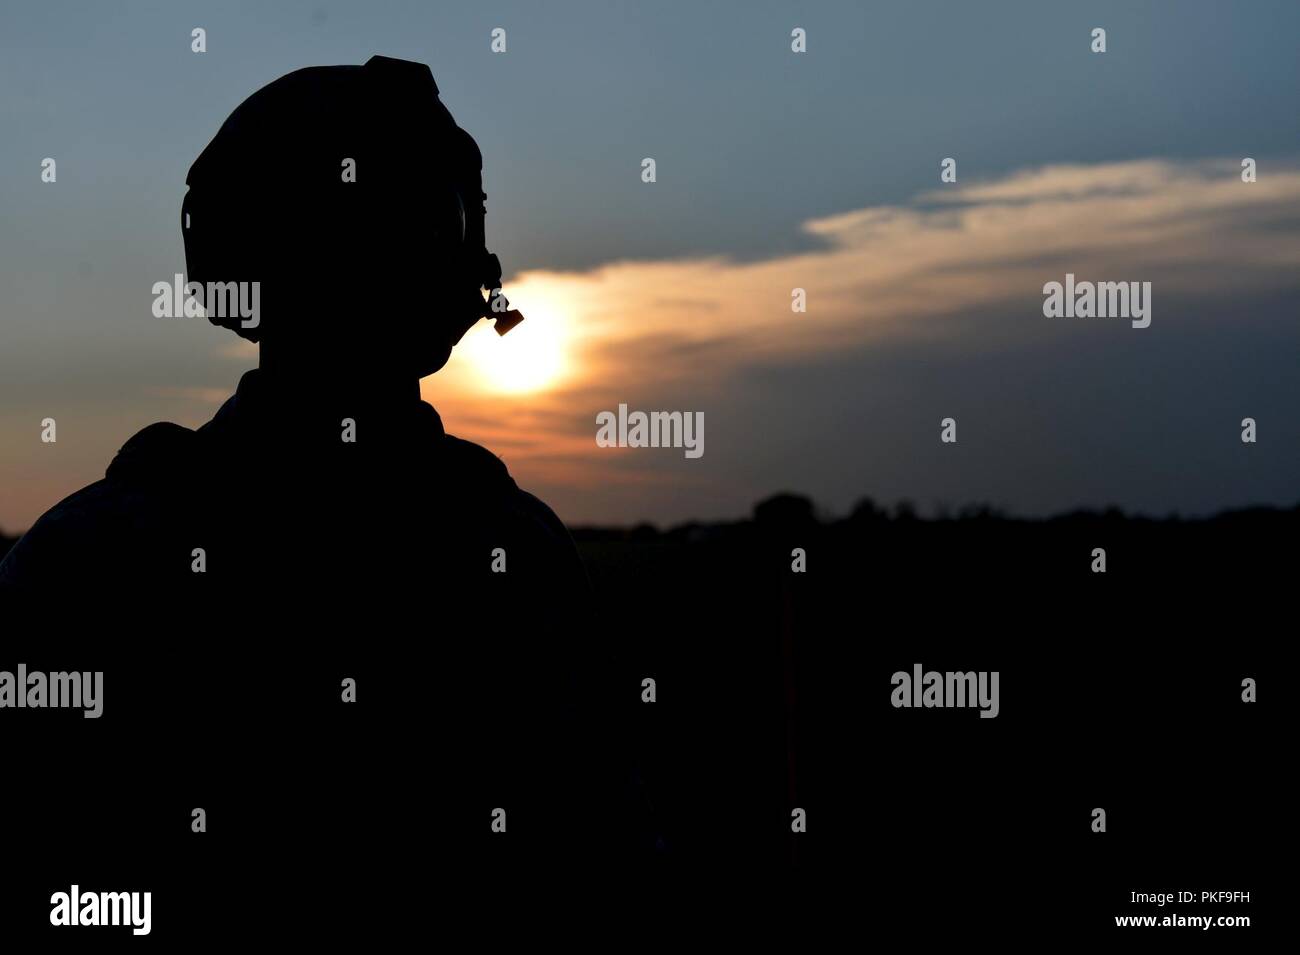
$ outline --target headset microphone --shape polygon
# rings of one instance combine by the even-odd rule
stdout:
[[[501,290],[501,267],[497,255],[493,253],[486,253],[485,261],[486,271],[483,287],[488,290],[489,295],[483,306],[483,316],[495,320],[494,328],[498,335],[503,336],[523,321],[524,317],[520,311],[509,308],[509,303]]]

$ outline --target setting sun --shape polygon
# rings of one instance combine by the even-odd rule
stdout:
[[[490,321],[481,322],[468,332],[456,349],[457,362],[469,372],[474,387],[498,393],[517,394],[541,391],[555,386],[568,372],[567,346],[570,318],[542,281],[521,282],[507,289],[511,304],[522,311],[527,319],[504,336],[497,335]]]

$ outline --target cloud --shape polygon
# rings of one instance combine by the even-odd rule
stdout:
[[[243,362],[256,361],[259,355],[259,349],[257,344],[246,339],[233,337],[228,341],[223,342],[215,348],[215,354],[219,357]]]
[[[222,388],[191,386],[162,386],[158,387],[146,387],[143,392],[150,396],[183,401],[196,402],[208,405],[219,405],[232,395],[230,391]]]
[[[1072,272],[1081,279],[1153,282],[1153,330],[1182,320],[1181,303],[1193,303],[1206,293],[1251,296],[1293,288],[1300,282],[1300,169],[1265,165],[1257,183],[1242,183],[1239,160],[1177,161],[1146,159],[1097,165],[1056,165],[1021,171],[993,181],[962,183],[924,193],[909,205],[868,207],[805,222],[802,230],[820,240],[821,248],[766,260],[738,262],[722,256],[664,261],[617,261],[586,272],[530,271],[508,282],[511,298],[527,312],[532,298],[561,316],[569,373],[546,392],[507,398],[490,397],[467,369],[449,370],[446,389],[429,389],[455,431],[458,410],[472,406],[476,419],[463,436],[508,448],[504,456],[523,482],[537,475],[560,490],[566,481],[585,488],[628,479],[637,465],[658,473],[664,464],[650,451],[628,457],[594,447],[594,413],[626,400],[636,407],[707,409],[749,368],[809,362],[876,344],[959,343],[972,352],[1014,348],[1062,333],[1041,313],[1042,285]],[[791,291],[806,289],[807,313],[791,312]],[[481,424],[485,406],[493,408],[491,427]],[[476,360],[492,360],[486,346]],[[1008,319],[989,322],[995,311]]]
[[[667,365],[657,371],[669,379],[700,366],[723,372],[727,365],[763,357],[815,352],[885,337],[927,335],[923,319],[1012,302],[1032,305],[1025,322],[1042,322],[1036,310],[1043,283],[1071,271],[1082,277],[1154,281],[1165,299],[1223,287],[1234,273],[1249,274],[1250,288],[1291,286],[1296,280],[1300,244],[1279,240],[1269,223],[1300,223],[1300,170],[1268,169],[1257,183],[1241,183],[1237,160],[1185,163],[1153,159],[1091,166],[1051,166],[925,194],[910,206],[870,207],[806,222],[803,230],[825,242],[825,248],[763,261],[739,263],[720,258],[651,262],[617,262],[586,273],[526,272],[515,284],[515,298],[526,303],[528,286],[541,285],[570,308],[580,366],[604,374],[633,370],[639,379],[648,372],[638,352]],[[791,289],[807,289],[808,313],[791,313]]]

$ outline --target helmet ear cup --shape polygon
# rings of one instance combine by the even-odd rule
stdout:
[[[228,244],[219,233],[222,223],[214,215],[228,215],[227,211],[213,215],[213,203],[205,200],[203,190],[190,187],[182,201],[181,217],[183,246],[186,260],[187,281],[200,282],[231,280],[232,276],[217,273],[229,271],[226,267],[231,254]]]
[[[202,257],[200,251],[201,241],[199,237],[200,230],[195,228],[193,220],[194,209],[193,190],[187,192],[183,199],[181,212],[183,245],[186,263],[187,277],[197,274],[201,274],[201,264]]]
[[[242,264],[251,249],[237,246],[229,235],[222,234],[232,220],[237,220],[238,216],[230,211],[229,204],[215,199],[203,190],[191,186],[182,201],[181,221],[187,283],[231,282],[245,278]],[[237,316],[220,316],[209,310],[208,321],[213,325],[231,330],[254,343],[260,341],[261,333],[256,326],[247,329]],[[252,246],[257,240],[251,235],[245,245]]]
[[[464,205],[459,192],[453,189],[448,189],[439,193],[432,230],[435,242],[440,251],[457,256],[465,244],[466,236],[466,215]]]

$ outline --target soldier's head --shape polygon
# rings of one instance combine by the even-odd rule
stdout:
[[[287,74],[253,94],[234,111],[191,167],[181,215],[190,290],[211,293],[202,300],[210,320],[262,345],[264,363],[270,349],[304,366],[331,366],[366,376],[377,374],[428,375],[444,365],[453,346],[479,318],[492,313],[481,292],[500,285],[500,265],[485,247],[482,157],[472,137],[459,127],[441,102],[431,71],[424,65],[376,56],[363,66],[311,67]],[[234,307],[237,290],[256,311]],[[512,319],[496,326],[504,334]]]

